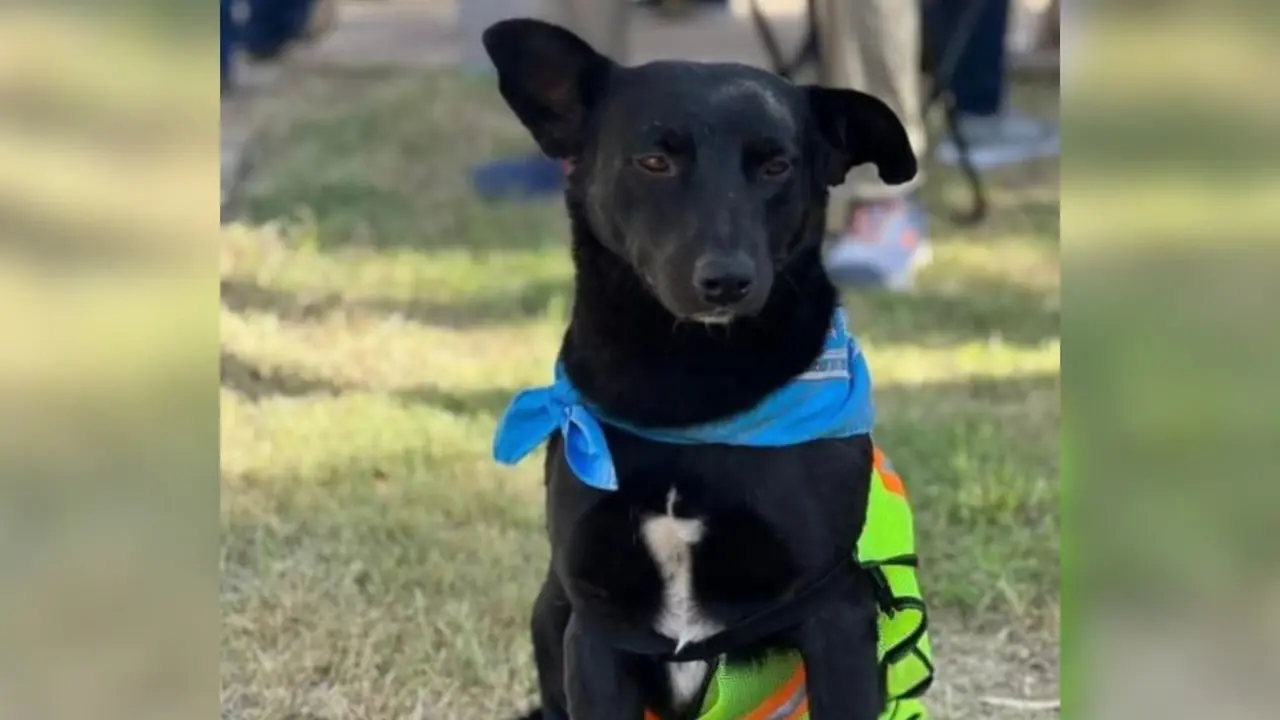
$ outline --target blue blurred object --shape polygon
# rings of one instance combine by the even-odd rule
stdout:
[[[288,43],[301,37],[305,30],[314,7],[314,0],[247,0],[249,18],[240,35],[245,50],[256,59],[271,59],[279,56]]]
[[[964,115],[959,118],[958,126],[969,146],[969,154],[974,167],[984,170],[1058,156],[1060,152],[1060,134],[1056,124],[1019,111],[1013,108],[1006,108],[992,115]],[[937,144],[935,156],[939,162],[949,165],[959,165],[961,153],[953,138],[946,138]]]
[[[541,154],[531,154],[524,156],[498,159],[477,167],[472,173],[472,183],[477,196],[487,200],[519,200],[550,196],[562,192],[565,186],[565,175],[563,166],[560,162]]]
[[[242,23],[238,23],[235,15],[237,0],[220,0],[220,64],[222,93],[234,88],[236,51],[242,48],[256,60],[269,60],[279,56],[289,43],[302,37],[316,7],[316,0],[241,0],[248,11],[248,18]]]

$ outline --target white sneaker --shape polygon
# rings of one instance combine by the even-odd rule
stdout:
[[[932,249],[925,236],[926,216],[912,201],[898,200],[883,203],[866,204],[855,208],[852,229],[830,242],[824,257],[824,264],[833,281],[844,286],[862,288],[880,288],[902,292],[912,288],[916,270],[932,261]]]
[[[966,116],[959,119],[959,131],[967,141],[974,166],[979,169],[987,169],[1060,155],[1060,134],[1056,125],[1012,109],[992,116]],[[947,137],[937,145],[936,158],[941,163],[954,166],[959,164],[960,152],[953,138]]]

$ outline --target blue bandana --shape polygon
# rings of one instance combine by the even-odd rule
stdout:
[[[609,424],[646,439],[677,444],[723,444],[760,447],[788,446],[819,439],[842,438],[871,432],[874,416],[869,371],[856,339],[849,334],[843,309],[836,309],[824,349],[810,369],[764,399],[753,409],[724,420],[683,428],[642,428],[604,416],[589,406],[556,363],[553,385],[521,391],[516,395],[499,422],[493,452],[498,462],[513,465],[542,445],[556,429],[562,432],[567,463],[584,484],[602,490],[617,490],[618,479],[601,423]]]

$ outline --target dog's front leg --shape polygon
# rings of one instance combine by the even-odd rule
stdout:
[[[554,573],[549,572],[535,603],[531,623],[534,652],[541,702],[541,720],[569,720],[565,696],[564,639],[571,612],[570,602]]]
[[[873,603],[853,603],[843,600],[832,603],[802,624],[797,631],[796,644],[805,664],[810,718],[814,720],[876,720],[884,708],[884,696],[877,664],[877,648],[876,611]]]
[[[588,633],[574,615],[569,621],[564,638],[565,668],[566,672],[565,685],[569,714],[572,720],[643,720],[644,708],[641,688],[629,665],[628,656]]]

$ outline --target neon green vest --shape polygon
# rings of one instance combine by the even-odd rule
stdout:
[[[871,572],[881,585],[892,608],[882,607],[878,621],[879,637],[878,655],[887,685],[888,703],[879,720],[928,720],[921,697],[934,677],[927,629],[926,610],[916,576],[913,519],[901,480],[881,451],[876,448],[866,523],[856,549],[859,564]],[[775,653],[756,665],[729,666],[721,661],[710,683],[699,720],[809,720],[802,662],[797,652]]]

